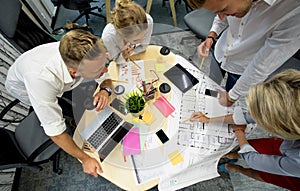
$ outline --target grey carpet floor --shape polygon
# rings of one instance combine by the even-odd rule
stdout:
[[[81,164],[74,158],[63,152],[62,151],[60,160],[63,171],[63,175],[58,175],[52,172],[52,163],[49,163],[42,165],[44,169],[41,171],[30,169],[23,169],[21,175],[19,187],[19,191],[41,191],[45,190],[52,191],[69,190],[76,191],[86,190],[84,191],[95,190],[116,191],[121,189],[101,177],[95,178],[90,175],[83,173]],[[229,191],[234,190],[238,191],[242,190],[245,191],[261,190],[268,191],[274,190],[279,191],[283,189],[267,184],[256,181],[239,174],[235,173],[226,174],[221,172],[219,177],[192,185],[188,187],[181,189],[183,191],[218,191],[216,190],[225,191],[223,190]],[[197,66],[199,65],[199,59],[196,54],[196,47],[201,41],[195,37],[191,32],[187,31],[177,32],[152,36],[151,44],[162,45],[170,47],[172,51],[185,57]],[[265,136],[269,136],[263,131],[259,129],[254,133],[253,138]],[[207,74],[208,72],[210,60],[206,59],[203,69]],[[155,186],[151,191],[158,190]]]

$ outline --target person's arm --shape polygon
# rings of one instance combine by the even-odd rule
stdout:
[[[29,91],[29,98],[34,110],[38,117],[45,132],[55,143],[69,154],[73,156],[78,158],[83,161],[83,167],[85,172],[97,176],[97,171],[102,172],[100,164],[94,159],[88,156],[84,153],[80,149],[74,142],[70,136],[66,132],[66,125],[63,116],[61,107],[58,104],[57,97],[61,91],[61,87],[63,87],[63,84],[60,84],[61,80],[54,81],[55,83],[51,81],[47,81],[47,78],[41,75],[37,77],[39,78],[30,79],[33,75],[29,75],[24,78],[24,81],[27,91]],[[31,87],[39,87],[38,89]]]
[[[50,137],[53,141],[55,143],[66,152],[74,157],[78,158],[82,163],[83,168],[84,172],[92,175],[95,177],[99,176],[98,175],[98,172],[102,173],[103,172],[101,167],[98,161],[95,159],[89,156],[76,145],[70,135],[65,132],[61,134],[56,136],[50,136]]]
[[[241,126],[234,126],[233,128],[241,149],[238,153],[240,154],[241,158],[243,158],[252,169],[279,175],[290,176],[300,177],[300,157],[296,154],[300,152],[299,143],[291,152],[290,150],[290,155],[282,155],[284,156],[273,155],[261,154],[256,151],[248,142],[245,135],[244,128]]]
[[[263,81],[271,74],[289,59],[299,49],[300,39],[300,25],[297,16],[292,16],[289,20],[284,22],[277,27],[275,31],[273,31],[269,38],[265,42],[264,46],[255,54],[251,62],[247,67],[240,78],[237,81],[233,88],[229,91],[229,95],[232,99],[236,100],[242,95],[247,95],[250,86],[258,83]]]
[[[230,124],[234,124],[233,117],[232,119],[232,114],[227,115],[223,116],[210,118],[204,115],[202,114],[204,113],[199,112],[195,112],[191,115],[190,120],[190,121],[194,122],[209,123],[221,123]]]
[[[216,38],[228,27],[228,22],[226,18],[222,20],[217,16],[219,15],[216,15],[213,22],[209,33],[208,36],[212,36]]]
[[[212,24],[212,26],[209,33],[207,37],[197,48],[198,55],[202,57],[207,57],[209,53],[209,51],[214,43],[216,39],[222,32],[222,31],[226,29],[228,25],[227,19],[222,19],[224,20],[219,19],[218,15],[216,15]]]

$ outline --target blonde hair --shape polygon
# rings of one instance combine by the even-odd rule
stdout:
[[[289,69],[274,76],[269,80],[265,82],[252,87],[249,89],[249,93],[247,99],[248,104],[250,113],[256,123],[261,127],[272,133],[276,134],[284,138],[293,140],[300,139],[300,116],[299,118],[300,110],[300,71]]]
[[[204,2],[205,4],[207,0],[187,0],[188,5],[192,8],[195,9],[200,9],[204,4]]]
[[[117,31],[119,32],[121,36],[126,37],[130,37],[140,33],[141,32],[147,30],[148,26],[147,22],[147,18],[146,14],[144,10],[141,6],[134,2],[130,0],[118,0],[115,7],[112,11],[112,23]]]
[[[59,49],[61,56],[63,60],[67,66],[68,67],[77,69],[82,60],[85,59],[92,60],[103,54],[105,54],[98,38],[89,32],[84,30],[76,29],[77,30],[72,30],[67,33],[62,37],[60,42]]]

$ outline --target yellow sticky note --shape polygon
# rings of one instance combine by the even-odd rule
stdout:
[[[178,164],[179,163],[184,161],[184,159],[181,154],[178,150],[177,150],[173,152],[168,155],[169,159],[174,166]]]
[[[155,120],[156,118],[150,113],[152,112],[147,111],[149,112],[147,112],[143,115],[142,119],[147,125],[151,125]]]
[[[167,69],[165,69],[165,64],[163,64],[159,63],[160,64],[156,63],[158,64],[155,64],[155,71],[158,72],[163,72]]]
[[[140,122],[139,118],[133,118],[132,121],[133,122],[139,123]]]

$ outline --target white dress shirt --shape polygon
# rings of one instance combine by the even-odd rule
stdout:
[[[124,45],[123,44],[123,39],[118,35],[116,30],[113,25],[114,24],[108,23],[105,27],[102,34],[102,39],[106,49],[111,57],[116,63],[121,64],[126,63],[126,62],[121,53]],[[148,26],[147,31],[141,43],[135,47],[133,55],[134,54],[135,54],[145,51],[148,46],[150,42],[153,29],[153,21],[152,17],[148,14],[146,14]]]
[[[211,30],[215,32],[219,35],[223,30],[225,30],[219,38],[215,47],[215,54],[217,61],[222,62],[221,67],[230,73],[242,75],[233,88],[229,92],[230,98],[237,99],[241,96],[246,95],[250,86],[263,81],[293,55],[300,47],[300,0],[259,0],[254,2],[249,12],[244,17],[240,18],[229,16],[222,20],[216,15]]]
[[[78,86],[83,79],[82,78],[74,79],[71,76],[59,53],[59,42],[55,42],[42,45],[34,48],[21,55],[9,69],[5,85],[8,92],[25,104],[31,105],[34,109],[45,131],[48,136],[54,136],[59,135],[65,131],[66,127],[62,113],[61,107],[58,104],[57,97],[61,97],[64,92],[71,90]],[[104,80],[104,77],[100,79]]]

